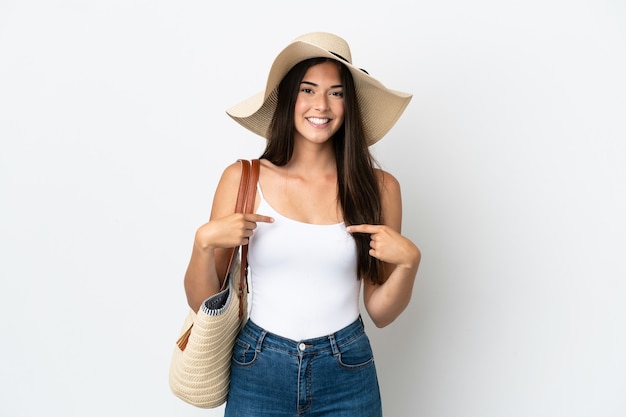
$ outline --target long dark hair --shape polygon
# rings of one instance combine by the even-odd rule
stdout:
[[[294,109],[301,82],[307,70],[312,66],[329,61],[339,65],[344,97],[344,123],[332,138],[337,166],[338,190],[338,199],[342,208],[345,225],[368,224],[380,224],[382,220],[381,198],[378,179],[374,171],[375,162],[368,149],[363,130],[353,77],[348,69],[340,61],[324,58],[314,58],[300,62],[291,69],[279,84],[277,92],[277,104],[268,133],[267,145],[261,157],[266,159],[278,166],[284,166],[289,162],[293,154],[294,140]],[[382,271],[381,262],[369,255],[370,239],[369,234],[354,234],[357,251],[357,278],[365,277],[376,283],[380,283]]]

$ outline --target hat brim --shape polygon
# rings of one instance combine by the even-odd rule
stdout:
[[[368,145],[372,145],[384,137],[397,121],[404,111],[412,98],[412,94],[402,92],[386,88],[382,83],[348,62],[337,58],[337,56],[313,44],[302,41],[295,41],[282,50],[273,62],[264,91],[257,94],[228,109],[227,114],[244,127],[258,135],[267,138],[269,126],[276,108],[277,98],[277,88],[280,82],[290,69],[298,63],[310,58],[325,57],[342,63],[349,69],[354,79],[357,98],[363,124],[364,132]]]

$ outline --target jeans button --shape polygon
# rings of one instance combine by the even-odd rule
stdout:
[[[306,345],[304,343],[300,343],[298,346],[298,348],[300,351],[304,351],[306,349]]]

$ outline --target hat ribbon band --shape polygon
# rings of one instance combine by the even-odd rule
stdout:
[[[349,61],[340,55],[332,51],[327,51],[330,53],[344,61],[348,63],[350,63]],[[369,72],[362,68],[358,68],[364,73],[369,75]]]

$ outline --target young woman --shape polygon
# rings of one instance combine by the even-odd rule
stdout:
[[[421,255],[418,247],[401,234],[401,196],[399,182],[390,174],[376,167],[367,147],[383,137],[395,123],[409,103],[411,95],[388,89],[352,63],[349,45],[337,35],[317,32],[300,36],[283,49],[272,64],[265,91],[228,110],[235,121],[268,140],[261,162],[255,214],[233,214],[241,167],[237,162],[225,169],[214,196],[210,221],[198,228],[184,284],[190,307],[197,311],[204,299],[218,291],[225,274],[227,248],[249,243],[251,304],[249,319],[235,342],[226,416],[382,416],[382,408],[372,351],[361,320],[358,301],[362,288],[364,306],[375,325],[382,328],[395,320],[409,303]]]

